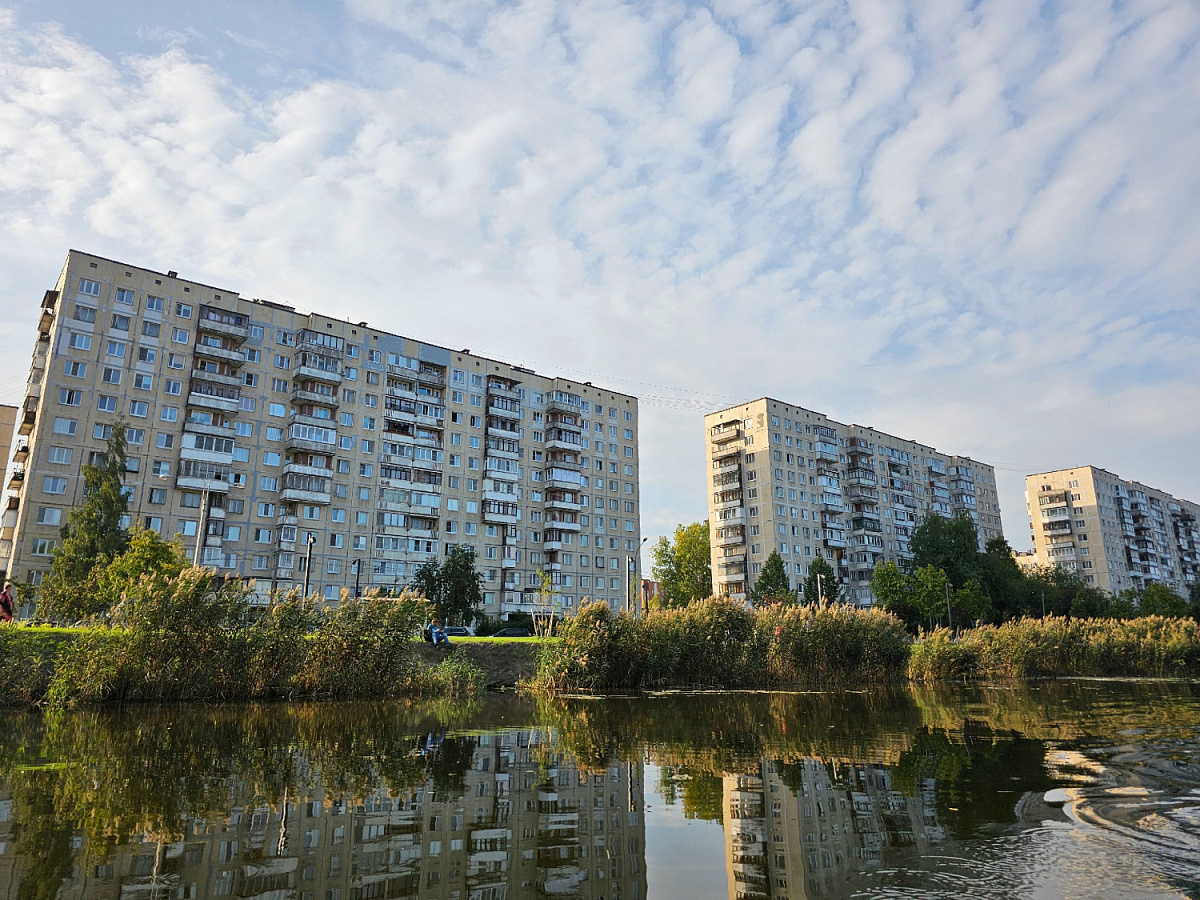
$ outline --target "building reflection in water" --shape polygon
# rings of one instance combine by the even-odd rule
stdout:
[[[756,771],[723,777],[727,881],[731,900],[849,895],[848,879],[855,871],[880,862],[885,847],[914,847],[922,852],[946,837],[937,821],[933,779],[924,779],[916,796],[908,796],[895,788],[891,771],[885,765],[842,762],[834,764],[811,758],[789,763],[763,761]]]
[[[604,770],[583,771],[569,756],[539,742],[537,731],[514,730],[464,737],[427,737],[421,744],[431,763],[426,782],[396,796],[381,787],[354,802],[325,793],[314,773],[308,795],[275,805],[236,804],[222,820],[187,819],[183,840],[157,841],[145,835],[111,849],[86,847],[82,837],[70,836],[71,858],[56,896],[62,900],[186,900],[193,898],[234,897],[261,900],[378,900],[409,897],[484,900],[564,895],[609,900],[640,900],[646,893],[642,766],[616,763]],[[37,896],[33,886],[46,881],[30,868],[39,861],[21,853],[21,813],[7,792],[0,797],[0,894],[6,897]],[[299,758],[302,779],[307,764]]]

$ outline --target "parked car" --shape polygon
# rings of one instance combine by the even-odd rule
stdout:
[[[469,637],[474,635],[470,628],[463,626],[445,626],[443,630],[447,637]]]
[[[527,628],[515,627],[507,627],[499,630],[492,635],[494,637],[506,638],[529,637],[534,637],[533,632]]]

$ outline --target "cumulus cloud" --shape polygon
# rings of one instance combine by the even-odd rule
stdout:
[[[615,0],[407,3],[347,0],[333,37],[300,14],[289,25],[288,39],[342,58],[336,75],[233,65],[250,52],[281,68],[291,56],[270,31],[231,21],[146,26],[142,43],[113,50],[40,18],[36,2],[0,12],[0,262],[6,273],[0,327],[10,351],[0,388],[19,398],[36,303],[71,245],[308,308],[342,308],[349,317],[643,395],[643,529],[657,534],[706,510],[701,412],[766,394],[999,463],[1006,530],[1017,546],[1028,539],[1021,492],[1025,472],[1093,462],[1198,499],[1200,220],[1193,213],[1200,199],[1200,11],[1185,0],[1151,0],[1102,8],[1086,2],[816,0],[797,9],[767,0],[720,0],[705,7]]]

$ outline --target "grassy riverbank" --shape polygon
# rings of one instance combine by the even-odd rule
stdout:
[[[1045,618],[1016,620],[1000,626],[986,626],[953,634],[943,628],[911,639],[898,619],[879,610],[861,610],[843,606],[777,606],[748,611],[735,603],[712,599],[683,608],[655,612],[642,619],[613,614],[604,606],[594,604],[560,626],[560,640],[541,651],[538,673],[528,686],[538,693],[599,692],[689,687],[712,688],[755,688],[824,685],[841,687],[900,681],[995,679],[1050,676],[1200,677],[1200,626],[1194,620],[1153,617],[1125,620]]]

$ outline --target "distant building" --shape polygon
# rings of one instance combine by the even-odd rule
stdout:
[[[1183,593],[1200,580],[1200,534],[1197,527],[1200,505],[1135,481],[1128,481],[1094,465],[1027,475],[1025,493],[1037,563],[1078,572],[1087,584],[1116,593],[1129,588],[1140,589],[1152,582],[1163,583]]]
[[[779,551],[793,589],[800,586],[814,558],[825,556],[840,576],[850,600],[865,607],[873,602],[869,584],[875,566],[887,560],[905,561],[912,558],[909,542],[914,528],[926,514],[971,516],[978,528],[980,545],[1003,535],[993,466],[860,425],[839,423],[822,414],[765,397],[705,416],[709,466],[709,505],[714,593],[745,599],[771,550]]]
[[[1036,550],[1029,550],[1027,551],[1013,551],[1012,556],[1019,569],[1026,574],[1034,574],[1041,566]]]
[[[6,551],[10,548],[16,520],[16,504],[10,499],[13,491],[19,491],[22,485],[20,479],[13,479],[13,442],[18,412],[18,406],[0,405],[0,450],[3,454],[1,465],[6,466],[3,476],[6,480],[4,486],[2,504],[0,508],[0,569],[8,559]]]
[[[642,579],[640,583],[640,597],[643,610],[649,608],[657,601],[661,600],[663,595],[661,582],[648,579]]]

